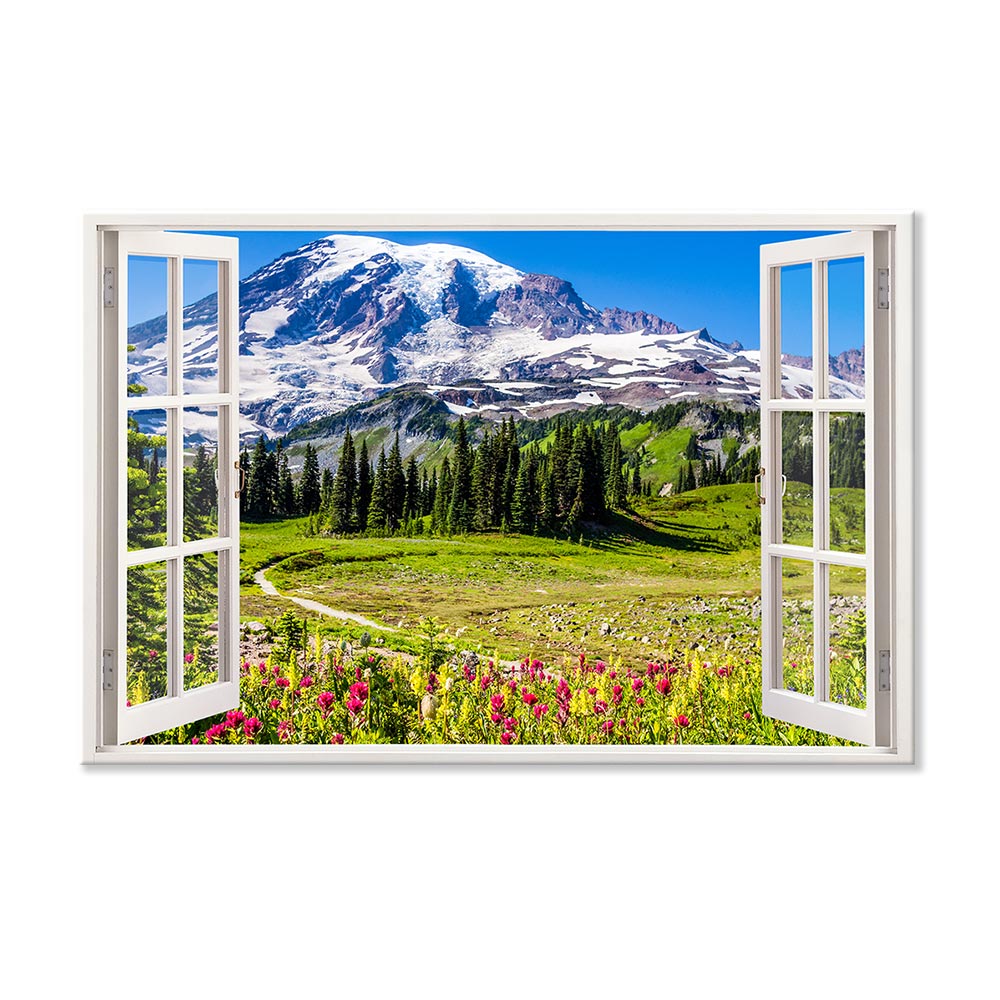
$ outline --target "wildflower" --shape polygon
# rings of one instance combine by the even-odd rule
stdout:
[[[610,734],[614,729],[614,725],[615,725],[613,720],[608,720],[601,724],[600,730],[606,734]]]
[[[503,707],[505,699],[503,694],[499,694],[491,696],[490,701],[491,708],[495,711],[499,711]]]
[[[538,701],[538,696],[526,688],[522,688],[522,699],[524,703],[530,707]]]
[[[644,699],[641,697],[637,697],[636,700],[636,705],[640,707],[643,707],[645,703]]]
[[[638,692],[643,689],[644,682],[642,678],[637,678],[633,680],[632,685],[633,691]]]
[[[517,726],[517,721],[514,717],[509,717],[503,720],[503,725],[506,730],[511,731]]]
[[[656,684],[657,691],[662,695],[668,695],[671,689],[671,682],[668,675],[663,675]]]
[[[240,710],[234,710],[227,712],[225,724],[225,728],[234,728],[245,720],[245,714]]]
[[[304,675],[300,681],[299,686],[301,688],[307,688],[313,685],[313,678],[309,675]]]
[[[678,672],[679,668],[670,664],[667,668],[668,675],[674,675]]]
[[[491,721],[495,724],[500,724],[503,720],[503,716],[497,712],[493,712],[491,715]]]
[[[592,696],[595,696],[597,693],[597,688],[595,687],[590,687],[587,689],[588,693]]]
[[[598,699],[594,706],[594,712],[598,715],[605,714],[607,710],[608,706],[606,701]]]
[[[343,744],[345,739],[343,734],[339,733],[334,733],[331,738],[330,741],[331,744]]]
[[[266,663],[260,662],[258,665],[258,671],[262,676],[266,676],[267,672],[267,668]]]
[[[184,655],[184,663],[192,663],[194,659],[194,653],[189,653]],[[245,672],[249,665],[245,662],[241,664],[241,670]]]
[[[686,728],[691,724],[689,719],[686,715],[680,714],[673,718],[673,721],[675,725],[681,728]]]
[[[131,707],[132,705],[132,703],[130,699],[127,699],[126,702],[126,707]]]
[[[363,682],[356,682],[350,686],[350,694],[355,698],[363,702],[367,699],[369,692],[369,688],[367,684]]]
[[[346,702],[346,706],[350,715],[355,716],[364,708],[364,702],[361,700],[352,696],[349,696]]]
[[[250,717],[244,721],[244,732],[248,739],[251,739],[262,727],[262,722],[256,717]]]
[[[544,665],[542,661],[535,659],[531,661],[531,668],[537,671],[543,669]]]
[[[480,686],[482,690],[487,690],[493,680],[489,674],[484,674],[480,679]],[[491,664],[492,667],[492,661]]]
[[[608,675],[610,679],[615,679],[617,675],[617,671],[613,670],[610,670],[608,674]]]
[[[325,715],[328,714],[335,700],[335,696],[332,692],[326,691],[320,693],[317,697],[317,706]]]
[[[157,650],[153,649],[149,650],[148,655],[150,661],[155,660],[159,654]]]
[[[510,745],[513,741],[514,737],[512,733],[508,731],[501,732],[500,740],[502,745]]]
[[[618,726],[621,727],[625,727],[626,725],[626,721],[623,717],[618,720]]]
[[[614,704],[618,704],[622,701],[623,688],[619,685],[615,684],[612,689],[612,700]]]
[[[434,672],[430,672],[426,688],[429,693],[433,693],[438,687],[438,680],[437,676]]]
[[[541,704],[539,705],[535,705],[533,711],[536,719],[541,719],[542,716],[548,712],[549,708],[548,704]]]
[[[279,708],[281,704],[281,700],[277,698],[272,698],[269,703],[270,707],[275,710]]]
[[[751,712],[746,710],[743,714],[743,718],[748,721],[752,719],[753,717]]]
[[[606,669],[606,664],[602,661],[598,661],[594,667],[595,672],[599,674],[603,674]]]
[[[195,745],[200,744],[201,740],[198,736],[194,736],[191,740],[191,743]]]
[[[579,655],[579,665],[582,669],[586,661],[586,657],[585,654],[581,652]]]
[[[279,739],[283,742],[288,742],[293,734],[294,731],[292,722],[289,720],[283,720],[279,723],[277,731]]]
[[[516,691],[517,687],[517,682],[515,679],[511,679],[508,683],[508,686],[511,691]]]
[[[278,677],[276,681],[277,686],[284,688],[289,687],[290,683],[289,679],[284,677]]]
[[[724,678],[730,676],[731,672],[731,668],[727,666],[717,668],[716,672],[719,677]]]

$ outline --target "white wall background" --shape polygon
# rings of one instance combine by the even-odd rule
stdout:
[[[996,51],[980,5],[716,3],[698,5],[526,3],[140,4],[107,0],[103,4],[19,5],[6,11],[1,79],[4,455],[4,554],[3,897],[2,974],[14,996],[312,995],[477,997],[622,995],[871,997],[983,995],[997,883],[994,807],[997,687],[995,490],[977,471],[981,458],[996,466]],[[83,769],[79,760],[81,213],[90,210],[641,211],[918,209],[919,372],[920,766],[908,769]]]

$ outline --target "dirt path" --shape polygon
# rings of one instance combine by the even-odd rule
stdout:
[[[255,572],[254,580],[264,593],[270,596],[279,597],[290,601],[307,610],[346,621],[350,621],[372,629],[388,632],[398,632],[397,628],[392,627],[378,623],[354,613],[335,609],[321,603],[307,599],[281,594],[273,584],[266,578],[264,569]]]

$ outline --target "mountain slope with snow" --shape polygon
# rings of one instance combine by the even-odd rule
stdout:
[[[612,308],[599,310],[583,301],[569,282],[554,276],[525,273],[465,247],[431,243],[409,246],[376,237],[333,235],[280,257],[240,282],[241,407],[245,430],[280,434],[301,422],[330,414],[404,384],[421,384],[456,413],[543,415],[602,402],[648,409],[678,398],[709,397],[754,406],[759,390],[759,353],[714,340],[705,329],[687,332],[653,314]],[[184,308],[186,379],[212,388],[216,369],[215,295]],[[129,377],[156,393],[165,387],[165,316],[130,329]],[[835,396],[859,396],[856,380],[864,359],[846,358],[832,382]],[[788,396],[806,393],[812,373],[796,358],[783,366]]]

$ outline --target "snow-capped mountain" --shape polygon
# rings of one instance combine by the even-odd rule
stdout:
[[[582,300],[570,283],[555,276],[524,273],[468,248],[444,244],[403,245],[374,237],[333,235],[282,256],[240,282],[241,405],[245,430],[281,433],[302,422],[330,414],[404,384],[422,384],[426,392],[443,400],[452,412],[539,415],[605,402],[648,409],[673,400],[705,396],[755,405],[759,387],[759,352],[715,340],[705,329],[685,331],[655,315],[613,308],[598,310]],[[186,381],[212,386],[217,368],[215,295],[184,308]],[[129,377],[157,393],[165,387],[165,316],[130,329]],[[783,368],[786,395],[808,394],[812,379],[807,360],[789,358]],[[831,378],[837,397],[861,395],[856,383],[863,359],[844,359],[842,377]]]

